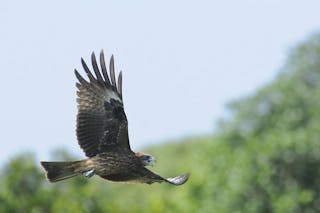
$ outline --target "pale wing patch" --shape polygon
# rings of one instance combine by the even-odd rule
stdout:
[[[120,102],[121,104],[122,102],[122,101],[117,93],[112,90],[108,90],[108,92],[104,93],[105,101],[107,101],[109,104],[112,98],[113,99]]]

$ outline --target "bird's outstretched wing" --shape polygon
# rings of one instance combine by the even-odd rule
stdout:
[[[111,145],[118,145],[124,148],[130,149],[128,134],[128,130],[127,119],[123,108],[122,93],[122,74],[120,71],[118,78],[118,83],[116,83],[114,63],[113,55],[110,60],[110,79],[108,75],[105,63],[103,50],[100,54],[100,65],[101,69],[99,69],[94,52],[91,56],[92,64],[95,76],[92,73],[82,58],[81,61],[83,67],[88,77],[89,81],[85,80],[76,69],[75,74],[79,82],[76,85],[78,89],[77,94],[78,111],[77,118],[77,126],[76,131],[79,145],[88,157],[92,157],[106,149]]]
[[[190,175],[189,173],[185,173],[187,174],[182,174],[175,177],[170,178],[166,178],[166,182],[176,185],[181,185],[185,183],[188,179]]]
[[[185,183],[189,178],[190,174],[189,173],[183,174],[170,178],[164,178],[160,176],[145,168],[144,168],[139,171],[140,181],[137,182],[151,184],[156,182],[160,183],[162,182],[166,182],[175,185],[181,185]]]

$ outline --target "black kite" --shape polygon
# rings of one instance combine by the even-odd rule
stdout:
[[[128,124],[125,112],[124,112],[122,96],[122,73],[120,72],[118,78],[118,82],[116,82],[113,56],[111,57],[109,70],[111,75],[108,77],[103,51],[100,52],[100,70],[93,52],[91,56],[92,64],[95,76],[91,72],[83,59],[81,59],[82,65],[88,77],[89,81],[85,80],[75,69],[75,74],[79,82],[76,85],[78,89],[77,94],[78,111],[77,118],[77,128],[76,130],[78,142],[88,158],[84,160],[59,162],[40,162],[46,171],[47,178],[51,182],[56,182],[79,175],[83,175],[89,177],[96,175],[111,181],[121,182],[142,183],[151,184],[155,182],[165,182],[176,185],[184,184],[189,179],[189,174],[184,174],[171,178],[164,178],[147,169],[146,166],[155,164],[155,158],[151,155],[139,152],[133,152],[130,147],[128,135]]]

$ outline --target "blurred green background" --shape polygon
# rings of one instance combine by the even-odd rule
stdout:
[[[320,56],[320,34],[317,34],[292,49],[289,54],[280,74],[270,83],[249,96],[231,102],[228,106],[231,116],[220,121],[218,130],[212,135],[194,138],[188,138],[151,147],[145,151],[157,157],[158,161],[157,165],[151,169],[167,177],[190,171],[191,177],[185,185],[177,187],[166,184],[140,185],[126,184],[114,184],[95,177],[88,179],[79,177],[51,185],[46,181],[42,170],[33,153],[22,153],[9,161],[1,168],[0,183],[0,212],[164,212],[320,212]],[[76,159],[66,151],[58,150],[53,153],[55,159]]]

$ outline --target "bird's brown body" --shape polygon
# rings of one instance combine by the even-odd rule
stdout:
[[[81,60],[84,69],[90,81],[86,81],[75,69],[75,74],[79,81],[76,85],[78,89],[78,96],[77,100],[78,104],[77,127],[77,133],[78,143],[85,153],[88,159],[78,161],[60,162],[40,162],[47,172],[47,177],[51,183],[80,175],[88,176],[97,175],[107,180],[119,182],[142,183],[167,182],[176,185],[180,185],[184,183],[188,180],[189,174],[180,175],[173,178],[163,178],[149,170],[145,166],[153,165],[155,159],[150,155],[139,152],[133,152],[130,147],[128,133],[128,122],[124,111],[122,97],[122,76],[121,71],[118,78],[118,84],[116,83],[113,56],[110,61],[110,80],[107,72],[103,52],[101,52],[100,57],[101,72],[99,68],[94,54],[92,54],[92,64],[95,75],[94,77],[84,61]]]
[[[98,155],[92,158],[92,160],[96,166],[96,174],[103,178],[111,181],[122,182],[129,182],[136,183],[134,182],[144,183],[161,182],[163,181],[161,177],[151,172],[145,168],[143,164],[140,160],[133,152],[129,153],[124,153],[119,155],[115,155],[114,152],[106,152]]]
[[[101,177],[110,180],[115,181],[126,181],[131,179],[131,177],[127,177],[125,180],[120,176],[125,176],[129,174],[133,171],[140,170],[143,166],[139,159],[134,154],[134,153],[128,150],[124,150],[118,147],[113,147],[110,151],[101,153],[91,159],[91,160],[95,166],[95,173]],[[125,175],[124,171],[127,171]],[[118,175],[119,179],[116,178]]]

